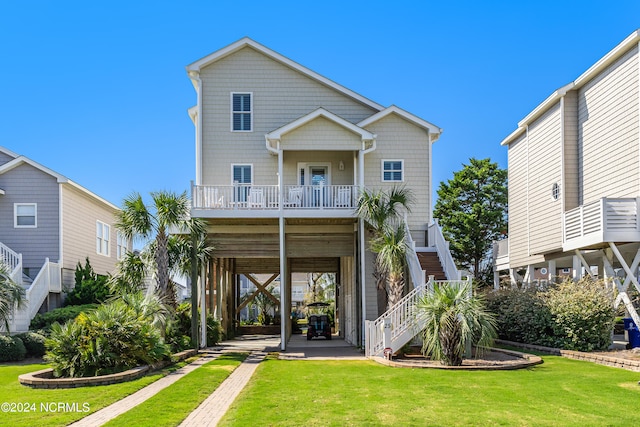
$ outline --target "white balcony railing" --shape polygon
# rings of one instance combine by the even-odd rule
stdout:
[[[280,196],[279,185],[265,185],[235,184],[237,185],[217,186],[192,185],[192,208],[197,209],[230,210],[280,210]],[[351,185],[285,185],[282,197],[282,209],[355,209],[358,193],[358,187]]]
[[[564,226],[564,239],[563,250],[571,250],[609,242],[640,242],[640,222],[638,209],[640,205],[638,198],[603,198],[597,201],[578,207],[566,212],[563,216]]]

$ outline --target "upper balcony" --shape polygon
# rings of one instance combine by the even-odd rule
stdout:
[[[603,198],[597,201],[577,207],[563,214],[564,230],[563,251],[579,249],[597,248],[608,242],[640,242],[639,198]]]
[[[354,217],[360,187],[353,185],[284,185],[282,193],[277,185],[234,184],[213,186],[205,185],[192,185],[192,216],[206,218],[242,218],[279,217],[282,213],[283,217]]]

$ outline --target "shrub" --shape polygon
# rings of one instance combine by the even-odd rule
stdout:
[[[532,289],[506,289],[488,293],[488,308],[495,313],[498,320],[498,333],[500,338],[518,342],[582,351],[604,350],[610,345],[611,333],[615,319],[615,313],[610,294],[606,291],[602,281],[596,281],[586,278],[576,282],[569,280],[543,291]]]
[[[525,289],[511,288],[487,293],[487,308],[496,314],[498,330],[498,336],[502,339],[518,342],[555,347],[560,343],[554,335],[551,313],[538,292],[534,289]]]
[[[193,348],[191,341],[191,303],[185,302],[179,305],[176,310],[173,318],[168,323],[165,336],[166,342],[172,346],[173,351],[177,352],[189,348]],[[206,319],[207,335],[207,346],[213,346],[221,341],[223,334],[222,328],[220,322],[214,318],[211,314],[208,314]]]
[[[146,313],[121,299],[100,306],[94,311],[81,314],[74,320],[63,325],[57,324],[52,325],[51,337],[45,342],[48,350],[45,359],[51,364],[56,376],[79,377],[100,375],[123,371],[139,365],[155,363],[170,356],[169,348],[164,342],[158,328],[153,325],[152,313]]]
[[[63,324],[70,320],[75,319],[80,313],[94,310],[99,305],[95,304],[87,304],[85,305],[69,306],[56,309],[43,314],[37,314],[31,322],[30,327],[31,330],[44,330],[47,334],[50,329],[52,324],[57,322],[58,323]]]
[[[45,346],[45,342],[46,338],[42,335],[35,332],[30,331],[25,333],[15,335],[23,341],[28,357],[42,357],[45,353],[46,349]]]
[[[24,359],[26,355],[27,351],[23,342],[19,337],[11,336],[0,335],[0,362],[15,361],[19,361]]]
[[[605,288],[603,281],[594,281],[585,278],[577,282],[568,280],[551,289],[545,293],[544,297],[553,319],[553,328],[555,335],[562,338],[562,348],[580,351],[590,351],[607,349],[611,342],[611,334],[615,320],[615,312],[611,295]]]
[[[217,320],[210,314],[206,317],[207,329],[207,346],[211,347],[217,344],[222,340],[223,334],[221,323]]]
[[[67,296],[65,300],[65,306],[101,303],[107,300],[111,295],[110,289],[107,285],[107,277],[105,276],[96,274],[90,264],[88,256],[85,262],[84,268],[78,261],[75,271],[75,286]]]

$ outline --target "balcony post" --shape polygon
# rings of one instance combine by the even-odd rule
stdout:
[[[278,144],[278,203],[279,209],[282,216],[283,207],[284,203],[283,172],[283,150],[281,150],[279,146],[279,141]]]

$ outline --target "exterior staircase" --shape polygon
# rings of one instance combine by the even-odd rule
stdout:
[[[453,280],[436,281],[431,276],[429,281],[415,288],[410,292],[397,304],[374,321],[365,321],[365,356],[370,357],[382,357],[388,352],[392,354],[399,350],[413,339],[423,329],[423,324],[415,308],[417,302],[426,292],[430,292],[436,283],[441,286],[449,283],[465,281]],[[471,277],[466,280],[471,282]]]
[[[440,262],[437,252],[417,252],[417,256],[421,267],[425,272],[427,277],[430,276],[434,276],[436,280],[446,280],[447,278],[443,268]]]
[[[9,277],[16,283],[24,287],[25,291],[24,303],[22,307],[14,309],[9,324],[9,331],[12,333],[24,332],[28,330],[31,321],[47,298],[51,292],[58,293],[62,292],[61,265],[58,263],[53,263],[47,258],[35,279],[31,279],[22,273],[22,255],[17,253],[5,245],[0,242],[0,263],[4,264],[9,273]]]

